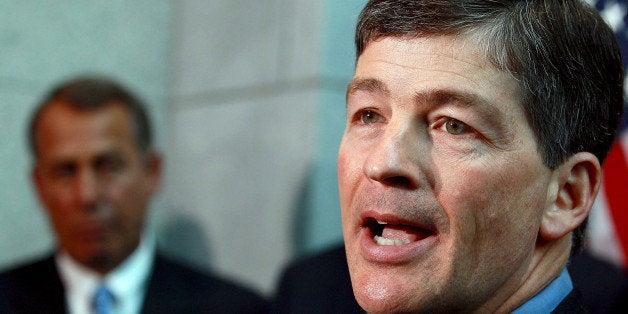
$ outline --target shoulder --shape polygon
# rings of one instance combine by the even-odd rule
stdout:
[[[7,287],[9,286],[14,288],[18,287],[34,285],[40,286],[42,282],[46,282],[50,280],[59,280],[53,255],[46,256],[48,257],[27,262],[14,267],[0,273],[0,281],[3,287]]]
[[[570,259],[568,267],[574,286],[578,289],[582,296],[582,301],[589,310],[594,313],[602,313],[613,312],[612,308],[616,304],[622,301],[625,297],[621,291],[628,291],[628,276],[625,270],[601,259],[586,251]]]
[[[0,293],[13,310],[20,313],[25,312],[39,312],[44,311],[53,312],[57,311],[62,312],[64,308],[64,291],[63,286],[57,272],[53,256],[51,255],[42,259],[29,262],[0,273]]]
[[[188,313],[199,312],[226,313],[263,313],[267,311],[267,301],[258,294],[250,289],[212,273],[196,269],[158,254],[155,259],[154,267],[146,294],[145,312],[155,312],[150,310],[152,306],[158,312],[164,312],[164,306],[171,309],[175,312],[184,312]]]
[[[300,259],[286,267],[281,277],[277,293],[272,308],[275,313],[314,313],[318,312],[345,313],[364,313],[354,299],[345,253],[344,246],[340,245],[314,255]]]

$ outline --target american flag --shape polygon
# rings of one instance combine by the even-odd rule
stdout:
[[[628,269],[628,116],[625,113],[617,139],[603,165],[603,180],[601,189],[590,216],[588,240],[588,250],[593,254],[610,262]],[[588,0],[590,4],[596,7],[607,22],[614,30],[622,52],[625,74],[628,67],[628,0]],[[627,90],[625,85],[625,95]]]

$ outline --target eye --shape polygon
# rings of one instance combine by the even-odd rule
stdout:
[[[381,116],[372,110],[366,110],[362,111],[361,116],[361,121],[366,124],[370,124],[380,122],[381,118]]]
[[[104,174],[120,172],[124,166],[124,162],[120,156],[114,155],[106,155],[100,157],[96,159],[94,167],[99,173]]]
[[[445,122],[445,128],[447,132],[453,135],[457,135],[465,133],[469,131],[470,127],[466,124],[458,120],[451,118]]]
[[[57,164],[53,169],[53,173],[55,177],[60,178],[67,178],[71,177],[75,174],[76,170],[76,166],[74,164],[68,163]]]

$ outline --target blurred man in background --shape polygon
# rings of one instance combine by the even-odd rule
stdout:
[[[91,77],[81,77],[63,83],[54,89],[36,110],[30,125],[30,145],[34,160],[32,177],[38,196],[45,209],[56,236],[58,248],[54,254],[0,274],[0,284],[13,310],[19,313],[53,312],[58,313],[191,313],[195,312],[230,313],[263,313],[266,309],[266,302],[253,292],[214,276],[196,271],[164,257],[158,252],[153,234],[146,229],[147,212],[151,198],[159,187],[162,165],[160,156],[154,150],[150,123],[143,104],[125,88],[110,80]]]

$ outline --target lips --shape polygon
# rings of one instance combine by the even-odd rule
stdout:
[[[374,220],[368,220],[367,226],[372,234],[375,241],[378,245],[391,245],[396,246],[408,244],[412,242],[419,241],[435,234],[433,231],[417,226],[402,224],[389,223],[384,221]]]
[[[374,213],[365,213],[361,226],[361,235],[360,239],[362,255],[368,260],[384,263],[402,263],[414,260],[420,255],[426,253],[429,248],[435,243],[438,235],[437,230],[433,223],[428,219],[422,219],[425,221],[409,221],[395,215],[381,215]]]

